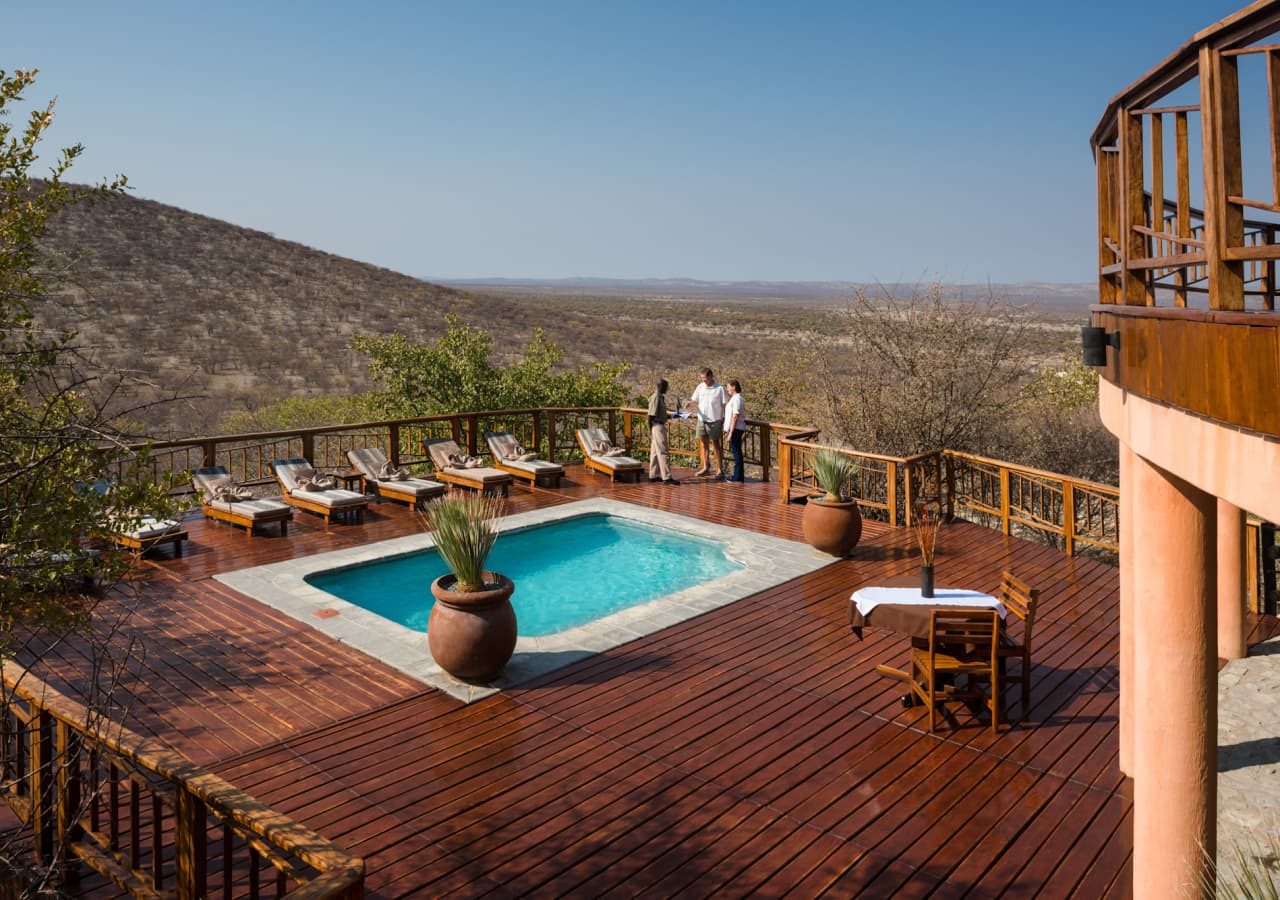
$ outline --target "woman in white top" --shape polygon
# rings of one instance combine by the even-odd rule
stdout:
[[[733,460],[733,470],[727,482],[740,484],[745,482],[744,476],[742,442],[746,427],[745,414],[740,382],[731,379],[728,383],[728,401],[725,407],[725,429],[730,436],[730,449]]]

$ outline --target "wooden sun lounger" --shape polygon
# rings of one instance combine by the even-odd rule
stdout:
[[[182,543],[188,539],[188,533],[178,522],[170,520],[156,520],[149,517],[142,522],[138,528],[131,531],[112,534],[111,539],[113,543],[141,554],[163,544],[172,544],[175,556],[182,556]]]
[[[291,472],[304,468],[313,468],[305,458],[273,460],[272,467],[282,492],[282,500],[292,506],[322,516],[327,530],[333,518],[345,513],[353,516],[356,524],[362,524],[368,500],[364,494],[338,488],[322,491],[294,490],[296,483]]]
[[[453,440],[449,439],[424,440],[423,445],[435,468],[434,478],[452,485],[488,493],[500,492],[504,497],[509,495],[509,487],[513,480],[510,473],[491,467],[469,468],[459,468],[448,465],[448,457],[452,454],[461,454],[461,450]]]
[[[441,495],[447,491],[447,486],[443,483],[427,479],[411,478],[397,481],[381,479],[379,475],[388,458],[379,448],[362,448],[347,451],[347,456],[352,465],[361,472],[366,489],[370,489],[379,497],[416,506],[422,502]]]
[[[212,501],[207,496],[208,484],[213,479],[229,475],[225,468],[219,466],[197,469],[192,474],[192,484],[200,501],[202,513],[208,518],[244,528],[251,538],[256,527],[278,523],[281,537],[288,534],[288,524],[293,515],[292,509],[285,503],[272,499],[258,499],[232,502]]]
[[[611,480],[616,482],[619,476],[632,474],[637,482],[645,467],[641,461],[625,456],[606,457],[598,455],[593,448],[593,442],[608,440],[608,436],[600,428],[576,429],[576,437],[584,458],[584,463],[588,469],[609,476]]]
[[[518,461],[506,459],[506,453],[518,445],[513,435],[508,432],[486,432],[485,436],[491,452],[494,467],[532,485],[536,484],[540,481],[547,481],[551,487],[559,487],[565,473],[563,467],[552,462],[541,460]]]

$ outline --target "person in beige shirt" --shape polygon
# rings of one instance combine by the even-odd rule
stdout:
[[[650,427],[650,443],[649,476],[651,481],[660,481],[669,485],[678,485],[678,481],[672,477],[667,439],[669,414],[666,404],[666,395],[669,385],[665,379],[660,379],[656,385],[656,389],[649,399],[648,420]]]

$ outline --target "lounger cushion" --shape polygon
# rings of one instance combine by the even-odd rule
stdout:
[[[639,468],[643,468],[644,464],[633,458],[622,456],[609,457],[601,456],[592,456],[594,462],[604,465],[616,471],[621,471]]]
[[[539,476],[564,473],[563,467],[558,464],[542,460],[532,460],[528,461],[516,460],[504,460],[503,464],[509,467],[533,473]]]
[[[469,468],[457,468],[452,467],[442,470],[446,474],[463,479],[485,484],[510,482],[512,477],[509,473],[491,467]]]
[[[139,522],[136,528],[126,531],[120,531],[121,535],[132,539],[145,540],[177,532],[182,529],[180,523],[172,520],[161,520],[151,516],[145,516]]]
[[[242,502],[206,501],[207,506],[214,509],[253,519],[268,517],[279,518],[284,513],[289,512],[290,508],[287,504],[276,500],[268,499],[256,499]]]
[[[423,479],[410,478],[405,480],[395,481],[383,481],[378,483],[379,488],[385,490],[390,493],[403,494],[419,497],[433,493],[437,493],[447,489],[447,486],[439,482]]]
[[[364,494],[343,489],[332,489],[320,491],[301,490],[291,494],[296,498],[304,499],[326,507],[333,508],[356,505],[367,505],[367,499]]]

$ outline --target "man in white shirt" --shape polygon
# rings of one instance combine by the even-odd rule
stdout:
[[[694,475],[703,476],[711,474],[710,461],[711,450],[713,449],[716,461],[715,480],[724,481],[723,438],[725,409],[727,398],[724,388],[715,381],[711,368],[700,369],[702,381],[694,390],[690,401],[686,404],[686,408],[697,413],[698,419],[695,432],[699,440],[701,468]]]

